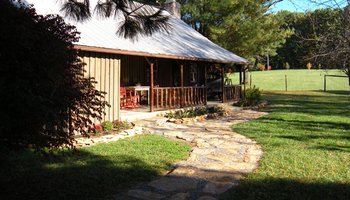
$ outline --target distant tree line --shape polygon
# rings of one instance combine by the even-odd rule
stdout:
[[[294,33],[291,37],[287,38],[286,43],[281,47],[277,49],[277,55],[273,57],[271,63],[276,68],[285,68],[289,67],[295,69],[304,69],[311,64],[314,69],[342,69],[349,77],[349,86],[350,84],[350,4],[342,8],[338,7],[334,8],[325,8],[303,13],[290,12],[284,11],[277,14],[284,18],[286,28],[292,29]]]

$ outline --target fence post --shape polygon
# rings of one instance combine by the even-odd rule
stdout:
[[[252,86],[252,75],[250,75],[250,79],[249,84],[250,82],[250,89]]]
[[[326,92],[326,83],[327,85],[326,80],[326,76],[328,75],[324,75],[324,92]]]
[[[286,93],[288,90],[287,79],[287,75],[285,75],[285,87]]]

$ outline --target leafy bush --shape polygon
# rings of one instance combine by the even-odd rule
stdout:
[[[132,124],[126,121],[114,121],[113,124],[113,130],[118,131],[118,132],[124,130],[130,129],[134,126]]]
[[[243,106],[253,106],[257,104],[261,101],[261,93],[259,89],[254,86],[253,88],[249,88],[246,90],[245,97],[240,103]]]
[[[220,107],[214,106],[216,107],[201,107],[193,108],[185,110],[179,110],[174,112],[170,112],[165,114],[165,117],[170,118],[179,119],[186,118],[190,118],[207,114],[209,114],[223,112],[223,109]]]
[[[66,24],[62,18],[54,15],[43,16],[37,15],[34,9],[25,7],[17,7],[9,0],[1,0],[0,5],[0,58],[1,67],[0,80],[0,146],[6,146],[10,149],[17,149],[31,147],[38,151],[48,148],[52,149],[64,146],[74,148],[74,133],[88,134],[88,130],[93,126],[92,118],[100,119],[107,102],[102,100],[103,94],[94,88],[94,80],[83,77],[84,65],[78,57],[78,53],[73,47],[73,43],[79,40],[75,27]]]
[[[106,121],[102,123],[101,124],[101,125],[104,131],[108,131],[106,132],[113,130],[113,123],[110,121]]]
[[[95,125],[94,128],[93,132],[94,130],[94,134],[98,135],[102,134],[104,130],[102,126],[100,125]]]

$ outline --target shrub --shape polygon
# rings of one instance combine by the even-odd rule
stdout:
[[[113,124],[113,130],[118,131],[118,132],[124,130],[130,129],[134,126],[132,124],[126,121],[114,121]]]
[[[94,88],[94,80],[83,77],[84,65],[78,57],[78,53],[73,47],[73,43],[78,41],[78,36],[75,27],[66,24],[62,18],[54,15],[43,16],[37,15],[34,9],[25,7],[15,7],[10,0],[0,1],[0,58],[1,67],[0,80],[0,108],[1,112],[0,119],[0,146],[7,146],[9,150],[32,147],[39,152],[47,148],[52,149],[59,148],[63,146],[74,148],[74,133],[88,134],[88,130],[93,126],[92,118],[100,119],[107,102],[102,100],[103,94]]]
[[[102,126],[100,125],[95,125],[94,128],[94,130],[93,130],[96,135],[101,135],[99,134],[103,133],[103,131],[104,131]]]
[[[179,119],[186,118],[190,118],[207,114],[209,114],[223,112],[223,108],[215,106],[216,107],[201,107],[193,108],[185,110],[179,110],[174,112],[170,112],[165,114],[165,117],[170,118]]]
[[[252,87],[254,88],[248,88],[246,91],[245,95],[246,95],[244,99],[242,100],[240,104],[243,106],[253,106],[257,104],[261,101],[261,93],[259,89],[254,86]]]
[[[113,123],[109,121],[106,121],[101,124],[101,125],[103,129],[103,130],[109,132],[107,131],[112,131],[113,129]]]

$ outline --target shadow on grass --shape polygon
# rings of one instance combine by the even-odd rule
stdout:
[[[326,200],[341,200],[350,199],[350,184],[332,183],[303,182],[299,182],[295,180],[281,179],[270,179],[256,180],[249,180],[245,181],[241,184],[232,190],[230,190],[222,195],[221,199],[260,200]]]
[[[349,117],[350,115],[349,102],[350,104],[350,92],[338,91],[330,91],[328,95],[317,95],[317,93],[300,93],[302,94],[294,93],[276,93],[266,92],[268,98],[269,104],[274,105],[268,109],[268,111],[289,112],[305,114],[320,115],[324,116],[325,115],[339,116],[344,117],[344,116]],[[336,93],[338,95],[332,95]]]
[[[136,182],[148,181],[158,175],[158,171],[140,160],[129,156],[121,156],[113,157],[113,163],[110,158],[99,155],[95,155],[81,149],[78,154],[66,154],[48,158],[37,155],[30,152],[26,152],[20,155],[16,154],[10,155],[8,160],[0,164],[1,168],[0,176],[1,190],[0,199],[73,199],[77,200],[82,199],[86,200],[91,199],[110,199],[119,192],[129,187]]]
[[[286,124],[294,129],[298,130],[298,129],[306,131],[312,131],[317,132],[320,128],[325,129],[347,130],[350,130],[350,123],[346,123],[340,122],[320,120],[316,121],[304,120],[281,119],[276,117],[271,117],[268,119],[273,121],[270,123],[282,123]],[[350,133],[348,132],[344,133],[344,139],[350,139]]]
[[[350,95],[350,91],[326,91],[325,93],[333,94],[344,95]]]

